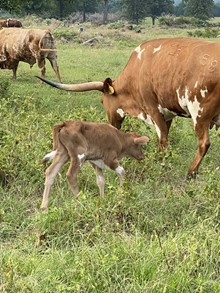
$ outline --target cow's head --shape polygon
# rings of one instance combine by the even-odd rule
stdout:
[[[120,104],[120,101],[118,93],[115,90],[114,86],[114,82],[109,78],[108,78],[104,81],[103,86],[102,103],[105,110],[107,114],[109,122],[114,126],[119,129],[124,119],[125,115]]]
[[[122,108],[120,104],[119,97],[118,93],[115,91],[114,86],[114,82],[109,78],[105,78],[107,79],[103,82],[88,82],[80,84],[63,84],[55,82],[53,82],[37,76],[40,79],[46,83],[56,88],[68,91],[81,92],[94,90],[98,90],[102,92],[102,103],[107,114],[109,122],[114,126],[117,128],[120,128],[122,123],[124,119],[125,114],[120,112],[120,109],[122,112]]]

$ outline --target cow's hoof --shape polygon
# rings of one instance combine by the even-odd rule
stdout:
[[[198,174],[198,172],[194,171],[195,172],[188,173],[187,176],[187,180],[189,180],[196,179]]]

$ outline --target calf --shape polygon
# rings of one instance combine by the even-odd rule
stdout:
[[[140,160],[144,158],[142,146],[148,142],[148,137],[139,135],[135,133],[125,133],[106,123],[99,123],[76,121],[68,120],[53,127],[53,151],[45,156],[42,161],[44,163],[53,158],[52,164],[47,168],[46,173],[45,186],[41,206],[41,210],[47,209],[50,189],[58,172],[65,163],[70,160],[70,166],[67,172],[67,177],[74,196],[78,196],[77,175],[82,164],[87,160],[89,161],[95,170],[97,182],[101,196],[104,196],[104,187],[105,183],[102,168],[107,167],[115,171],[119,176],[121,186],[122,184],[125,173],[124,169],[119,164],[119,160],[125,156],[134,158]]]

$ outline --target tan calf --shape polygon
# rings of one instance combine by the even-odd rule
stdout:
[[[144,158],[144,155],[142,146],[148,142],[148,137],[139,135],[135,133],[125,133],[106,123],[99,123],[76,121],[69,120],[57,125],[53,129],[53,151],[45,156],[42,161],[44,163],[53,158],[52,164],[47,168],[46,173],[45,185],[41,207],[41,211],[47,209],[50,190],[56,176],[64,164],[68,161],[70,161],[70,166],[67,173],[67,177],[72,191],[75,196],[78,196],[77,176],[81,165],[87,160],[91,163],[96,173],[96,180],[101,196],[103,196],[105,184],[103,173],[103,168],[107,167],[113,170],[119,175],[121,186],[122,184],[125,173],[124,169],[119,164],[119,160],[125,156],[134,158],[140,160]]]

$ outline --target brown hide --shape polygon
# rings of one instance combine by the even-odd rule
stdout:
[[[0,27],[22,27],[22,23],[18,20],[14,19],[10,19],[10,18],[8,19],[1,19],[0,22]]]
[[[46,57],[50,62],[52,67],[59,81],[60,81],[60,77],[59,70],[57,63],[56,45],[53,36],[49,30],[35,29],[11,28],[4,29],[0,30],[0,69],[13,69],[13,78],[16,79],[16,73],[18,65],[20,61],[24,62],[29,63],[31,68],[36,62],[41,71],[41,76],[44,77],[46,72],[45,63]]]
[[[113,81],[108,78],[104,81],[102,89],[103,93],[102,98],[103,105],[105,109],[110,123],[116,127],[120,128],[125,115],[129,114],[142,120],[147,124],[154,124],[159,140],[160,151],[167,147],[168,135],[172,120],[176,115],[184,117],[192,118],[193,125],[198,141],[198,146],[196,154],[188,170],[189,177],[195,177],[201,162],[207,151],[210,145],[209,134],[209,130],[213,125],[220,126],[220,42],[212,42],[200,39],[180,38],[167,38],[147,41],[139,46],[133,51],[127,64],[117,79]],[[61,89],[75,91],[79,87],[76,85],[68,85],[55,83],[46,81],[51,85]]]
[[[53,129],[53,147],[54,151],[43,158],[43,163],[53,158],[52,164],[47,168],[46,173],[45,187],[41,206],[41,210],[47,209],[48,203],[48,199],[51,187],[57,174],[63,165],[68,161],[70,161],[70,166],[67,173],[67,177],[72,191],[75,196],[78,196],[77,175],[81,165],[87,160],[91,163],[96,172],[97,178],[97,184],[99,188],[101,197],[104,195],[104,178],[102,170],[105,165],[118,173],[121,185],[125,173],[123,168],[119,164],[119,160],[123,157],[128,156],[140,160],[144,158],[143,147],[148,141],[148,137],[139,135],[135,133],[125,133],[108,124],[77,121],[69,120],[57,125]]]

